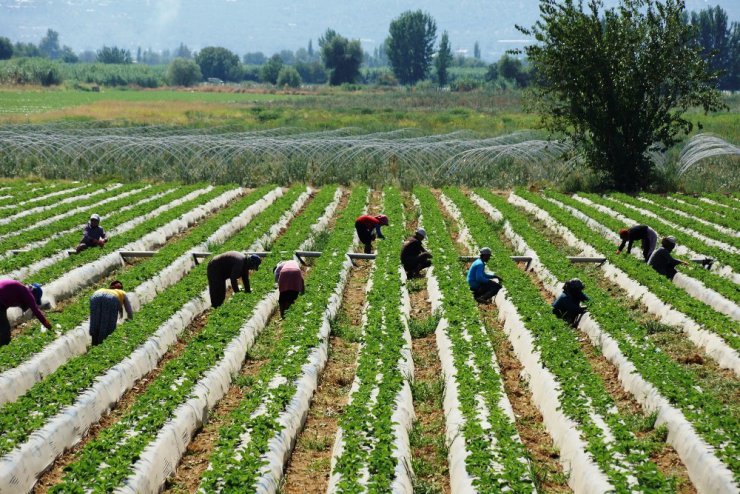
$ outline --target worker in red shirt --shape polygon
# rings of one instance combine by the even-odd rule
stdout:
[[[374,216],[364,215],[357,218],[355,222],[356,229],[360,242],[364,244],[364,253],[369,254],[372,252],[372,243],[376,237],[382,239],[386,238],[382,235],[381,226],[387,226],[389,223],[388,217],[384,215],[378,215]]]
[[[51,324],[39,307],[42,297],[42,290],[40,285],[36,283],[28,286],[15,280],[7,279],[2,279],[0,282],[0,346],[9,345],[11,338],[11,329],[7,314],[7,310],[11,307],[19,307],[24,311],[30,309],[36,317],[47,329],[51,329]]]

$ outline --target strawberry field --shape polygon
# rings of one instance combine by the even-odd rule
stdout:
[[[506,192],[460,188],[370,189],[365,186],[265,186],[250,190],[232,185],[0,181],[0,277],[42,283],[50,331],[16,308],[7,312],[13,329],[11,344],[0,347],[0,492],[171,492],[350,493],[631,492],[732,493],[740,490],[740,199],[734,196],[564,194],[520,188]],[[206,271],[208,256],[231,250],[266,253],[259,271],[250,273],[251,293],[229,293],[223,306],[211,308]],[[689,262],[671,282],[645,265],[639,251],[616,253],[619,229],[642,223],[678,240],[675,255]],[[93,347],[88,332],[90,294],[116,279],[122,282],[136,312],[99,345]],[[321,252],[317,257],[301,257],[307,290],[281,318],[272,268],[298,251]],[[493,249],[488,269],[501,277],[504,287],[490,304],[477,304],[466,285],[467,258],[485,246]],[[554,316],[550,305],[566,280],[577,277],[584,282],[588,310],[575,328]],[[403,243],[417,227],[424,227],[434,264],[421,279],[407,279],[399,258]],[[389,215],[390,222],[374,245],[375,259],[352,259],[345,254],[360,251],[353,220],[365,213]],[[98,213],[110,239],[105,246],[71,254],[91,213]],[[573,262],[586,256],[599,262]]]

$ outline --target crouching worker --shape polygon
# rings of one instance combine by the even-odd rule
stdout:
[[[564,283],[563,290],[559,296],[552,304],[553,310],[553,314],[569,323],[572,326],[576,326],[580,317],[587,309],[579,304],[588,301],[589,297],[583,292],[584,286],[580,279],[574,278]]]
[[[128,319],[133,319],[133,311],[128,297],[120,281],[115,280],[111,282],[108,289],[100,289],[95,291],[90,299],[90,316],[89,331],[93,345],[99,345],[116,329],[119,316],[123,317],[124,308]]]
[[[676,245],[675,237],[669,236],[662,239],[661,244],[661,248],[657,249],[649,259],[648,264],[657,272],[665,276],[670,280],[672,280],[677,272],[676,266],[683,264],[684,266],[689,264],[685,261],[679,260],[672,257],[671,254]]]
[[[106,233],[101,226],[100,228],[100,216],[96,214],[92,214],[90,219],[83,232],[83,237],[76,248],[76,252],[78,253],[90,247],[100,246],[102,249],[107,241]]]
[[[35,316],[43,325],[46,329],[51,329],[51,324],[39,307],[41,303],[43,292],[40,285],[36,283],[29,285],[10,279],[2,279],[0,282],[0,346],[8,345],[11,340],[11,327],[7,315],[7,310],[12,307],[18,307],[25,312],[30,309]]]
[[[405,270],[408,279],[419,277],[422,270],[432,265],[432,254],[425,249],[422,242],[426,237],[426,231],[422,228],[418,228],[413,236],[406,241],[402,248],[400,256],[401,262]]]
[[[274,270],[275,280],[277,282],[279,291],[279,307],[281,318],[284,318],[285,313],[300,295],[305,294],[305,288],[303,274],[298,263],[295,260],[281,261]]]
[[[369,254],[372,252],[372,243],[376,238],[385,239],[381,231],[381,226],[386,226],[390,223],[386,215],[369,216],[371,215],[364,215],[357,218],[355,222],[355,226],[358,237],[360,241],[364,246],[364,253]]]
[[[235,293],[239,292],[238,279],[242,278],[245,293],[251,293],[249,277],[249,269],[256,271],[261,263],[261,258],[254,254],[247,256],[239,252],[233,251],[229,251],[213,257],[207,267],[207,274],[209,287],[209,291],[212,307],[216,308],[221,306],[225,300],[226,292],[225,281],[230,280],[232,288]]]
[[[501,283],[502,279],[495,274],[486,272],[486,264],[490,259],[492,251],[487,247],[483,247],[479,253],[480,257],[471,266],[467,274],[467,279],[470,289],[473,293],[475,300],[479,303],[489,303],[502,287]],[[495,278],[499,282],[493,281]]]

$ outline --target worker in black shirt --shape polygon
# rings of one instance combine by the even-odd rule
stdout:
[[[406,241],[403,246],[401,251],[400,258],[409,279],[420,276],[420,271],[432,265],[432,255],[423,247],[422,242],[426,237],[426,231],[422,228],[418,228],[413,236]]]
[[[683,264],[684,266],[689,264],[685,261],[679,260],[672,257],[671,254],[676,245],[676,241],[674,237],[669,236],[662,239],[660,248],[655,251],[649,260],[648,264],[657,272],[665,276],[670,280],[672,280],[677,272],[676,266]]]
[[[627,252],[630,253],[634,241],[640,240],[641,242],[644,259],[647,263],[655,248],[657,243],[657,233],[651,228],[646,225],[637,225],[627,229],[621,229],[619,234],[622,241],[616,253],[619,255],[627,244]]]

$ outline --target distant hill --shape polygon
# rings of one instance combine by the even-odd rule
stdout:
[[[361,39],[365,50],[372,52],[387,35],[390,21],[404,11],[422,9],[430,13],[437,21],[438,33],[448,30],[453,50],[465,50],[472,55],[474,43],[479,42],[483,60],[495,61],[508,49],[522,46],[522,35],[514,28],[515,24],[532,25],[539,15],[537,0],[427,0],[423,2],[407,0],[282,0],[278,1],[258,0],[0,0],[0,36],[7,36],[13,41],[38,42],[49,28],[59,31],[61,43],[72,47],[75,51],[96,50],[104,45],[124,47],[135,53],[136,49],[172,50],[183,41],[192,51],[211,45],[224,46],[241,55],[247,52],[262,51],[268,56],[283,49],[295,50],[307,46],[310,38],[317,49],[317,38],[329,27],[347,37]],[[686,0],[688,10],[698,10],[718,3],[727,11],[731,20],[740,19],[740,1],[727,0],[709,3],[702,0]],[[607,4],[615,4],[617,0],[607,0]]]

